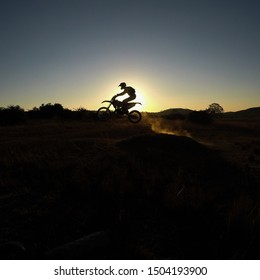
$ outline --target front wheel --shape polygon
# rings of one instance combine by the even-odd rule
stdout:
[[[97,114],[97,118],[102,121],[106,121],[110,119],[111,115],[111,114],[110,110],[106,107],[102,107],[98,109]]]
[[[141,121],[142,117],[141,113],[139,111],[135,110],[132,111],[128,113],[128,117],[129,121],[133,123],[137,123]]]

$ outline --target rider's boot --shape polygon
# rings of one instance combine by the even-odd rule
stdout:
[[[127,108],[127,104],[123,104],[122,107],[122,111],[123,113],[127,113],[128,112]]]

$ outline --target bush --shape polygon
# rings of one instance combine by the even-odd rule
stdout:
[[[42,104],[39,108],[35,107],[32,109],[25,112],[19,105],[14,106],[12,105],[5,108],[0,106],[0,125],[10,125],[23,123],[26,120],[49,120],[53,119],[58,120],[91,120],[91,121],[96,119],[96,112],[87,110],[81,107],[75,110],[65,109],[61,104],[57,103],[53,104],[49,103],[46,104]]]
[[[12,125],[19,124],[25,121],[25,114],[24,109],[22,109],[19,105],[13,106],[15,105],[11,105],[6,108],[0,108],[0,124],[3,125]]]

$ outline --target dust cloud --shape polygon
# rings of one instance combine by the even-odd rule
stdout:
[[[168,120],[160,118],[149,117],[148,119],[147,117],[147,121],[151,128],[155,133],[159,133],[168,134],[180,136],[186,136],[192,138],[192,136],[190,132],[189,132],[184,128],[183,121],[179,120]]]

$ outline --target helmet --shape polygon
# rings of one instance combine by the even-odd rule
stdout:
[[[123,82],[119,84],[119,87],[123,88],[126,87],[126,83],[124,82]]]

